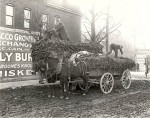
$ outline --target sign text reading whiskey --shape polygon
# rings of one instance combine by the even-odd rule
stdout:
[[[20,76],[24,76],[31,75],[32,63],[31,52],[30,54],[31,42],[35,41],[34,40],[34,38],[28,34],[21,32],[2,31],[1,31],[0,32],[0,77],[2,78],[15,77]]]

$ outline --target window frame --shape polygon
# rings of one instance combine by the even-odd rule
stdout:
[[[48,18],[49,20],[48,15],[47,13],[43,13],[42,15],[42,29],[43,31],[47,29],[48,23]],[[46,15],[47,17],[47,21],[45,22],[43,22],[43,15]],[[46,29],[43,28],[44,26],[45,25],[46,25]]]
[[[15,9],[15,6],[13,4],[9,3],[5,5],[5,26],[9,27],[13,27],[14,26],[14,22],[15,12],[14,13]],[[13,8],[13,12],[12,10],[13,15],[11,16],[12,15],[7,15],[7,8],[6,7],[8,6]],[[7,16],[12,18],[12,25],[8,25],[6,19]]]
[[[30,28],[31,22],[30,23],[31,17],[31,9],[30,8],[26,8],[23,10],[24,14],[23,18],[24,16],[23,21],[23,26],[25,29],[30,29],[31,27]],[[30,18],[25,18],[25,10],[29,11],[30,13]],[[27,22],[28,20],[29,26],[28,28],[26,27],[25,26],[25,22]]]

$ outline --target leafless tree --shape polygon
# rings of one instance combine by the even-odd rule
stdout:
[[[82,25],[84,26],[82,26],[84,30],[82,33],[82,35],[85,41],[97,43],[99,43],[106,39],[107,36],[115,31],[119,28],[121,24],[119,22],[117,23],[113,23],[112,17],[109,14],[109,12],[105,13],[101,11],[96,12],[95,9],[95,5],[92,5],[92,8],[88,11],[83,14]],[[99,24],[102,20],[102,22],[104,21],[103,25],[101,27]]]

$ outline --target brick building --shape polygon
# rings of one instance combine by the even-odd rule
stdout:
[[[81,23],[80,25],[81,17],[80,12],[78,6],[72,4],[72,0],[0,0],[0,78],[10,78],[30,75],[32,73],[30,73],[32,66],[32,59],[30,55],[30,49],[31,45],[29,42],[33,41],[34,39],[28,31],[30,31],[33,33],[38,33],[42,26],[42,30],[45,30],[47,28],[51,29],[54,25],[54,17],[55,15],[59,15],[64,25],[65,26],[69,36],[72,41],[79,42],[81,41]]]
[[[78,43],[81,39],[80,22],[80,18],[81,20],[79,9],[77,6],[73,6],[69,4],[69,0],[57,0],[57,3],[56,0],[0,0],[1,1],[0,4],[1,5],[0,10],[0,18],[1,16],[0,22],[0,26],[3,27],[7,27],[15,29],[24,29],[22,30],[29,28],[33,31],[38,31],[37,21],[35,20],[39,20],[42,17],[46,19],[40,22],[47,22],[47,23],[52,29],[54,22],[54,17],[55,15],[59,15],[67,30],[69,35],[70,39],[74,41],[78,41]],[[11,10],[10,12],[12,11],[12,13],[8,13],[7,14],[7,9]],[[9,20],[9,21],[6,19],[11,19],[12,17],[12,21]],[[27,21],[28,19],[29,23],[28,25]]]

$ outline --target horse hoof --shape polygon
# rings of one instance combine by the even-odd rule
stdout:
[[[63,99],[65,97],[62,96],[59,98]]]
[[[84,96],[87,94],[83,93],[83,97]]]
[[[66,97],[66,100],[70,99],[68,98],[70,97]]]

